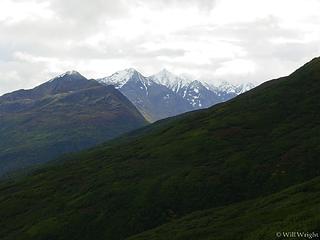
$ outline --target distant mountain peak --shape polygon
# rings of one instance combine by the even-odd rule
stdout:
[[[135,74],[139,73],[136,69],[132,68],[125,68],[127,69],[120,70],[111,75],[112,76],[120,75],[122,77],[130,77]]]
[[[159,84],[163,85],[167,87],[175,92],[179,90],[182,87],[186,85],[190,84],[191,81],[186,78],[179,76],[176,75],[172,73],[166,69],[161,70],[161,71],[154,75],[150,76],[150,79]]]
[[[116,72],[110,76],[100,79],[98,79],[98,82],[109,85],[113,85],[117,88],[121,88],[124,85],[129,81],[133,80],[137,80],[142,82],[146,82],[147,80],[142,74],[135,69],[133,68],[129,68],[119,71]]]
[[[127,68],[121,71],[125,71],[131,73],[138,73],[138,71],[134,68]]]
[[[116,72],[110,76],[101,79],[97,79],[98,82],[105,85],[112,85],[119,90],[133,102],[136,106],[145,116],[149,120],[153,121],[172,116],[188,111],[209,107],[217,103],[227,100],[252,88],[252,86],[240,85],[235,85],[227,82],[223,84],[219,82],[211,84],[189,75],[176,75],[165,68],[153,75],[146,77],[141,74],[134,68],[129,68]]]
[[[136,75],[140,75],[142,74],[135,69],[133,68],[128,68],[117,72],[110,76],[115,76],[117,75],[122,78],[128,80],[133,76]]]
[[[165,77],[177,77],[177,76],[165,68],[163,69],[154,75],[152,76]]]
[[[49,82],[54,82],[54,81],[59,79],[70,80],[81,79],[85,79],[86,81],[86,78],[77,71],[73,70],[71,70],[59,75],[58,76],[53,78],[54,79],[49,80]]]
[[[73,70],[74,71],[68,71],[40,85],[35,88],[36,89],[39,96],[42,96],[55,94],[66,93],[72,91],[74,91],[91,87],[100,86],[96,81],[89,80],[78,72]]]
[[[167,69],[165,68],[162,69],[162,70],[157,73],[160,75],[175,75]]]
[[[70,71],[68,71],[64,74],[67,75],[81,75],[78,71],[72,70]]]
[[[68,71],[58,76],[58,77],[73,76],[79,76],[83,77],[83,75],[82,75],[77,71],[73,70],[69,70],[71,71]]]
[[[222,81],[224,82],[216,83],[205,83],[205,86],[209,89],[216,92],[222,91],[222,92],[234,94],[238,95],[250,90],[254,88],[255,86],[254,84],[249,82],[245,83],[233,83],[226,81]]]

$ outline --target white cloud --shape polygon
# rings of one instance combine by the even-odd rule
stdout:
[[[320,2],[316,0],[241,0],[192,0],[188,1],[176,0],[121,0],[117,1],[105,0],[40,0],[2,0],[0,6],[0,94],[20,88],[28,88],[47,80],[59,73],[72,69],[78,70],[89,77],[101,77],[123,68],[135,67],[147,75],[154,73],[165,67],[178,73],[187,73],[210,81],[225,80],[239,82],[252,81],[257,83],[287,74],[310,59],[320,54],[319,42],[320,38]]]
[[[30,20],[34,19],[43,18],[49,18],[53,16],[53,12],[49,9],[49,2],[37,2],[30,0],[32,1],[17,1],[3,0],[1,1],[0,16],[0,22],[5,22],[6,24],[17,23],[15,22],[20,22],[26,19]]]

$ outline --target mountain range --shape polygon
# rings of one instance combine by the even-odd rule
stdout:
[[[87,79],[77,72],[70,71],[51,80],[31,90],[20,90],[0,96],[0,175],[15,170],[28,167],[36,164],[45,162],[65,153],[77,151],[90,147],[119,135],[147,124],[146,120],[128,99],[112,86],[104,86],[93,80]]]
[[[210,108],[191,112],[157,122],[91,149],[62,158],[54,164],[37,170],[32,174],[0,183],[0,238],[4,240],[22,239],[27,240],[53,239],[62,240],[83,239],[136,240],[147,239],[162,240],[255,239],[274,239],[281,233],[280,239],[285,239],[283,232],[319,232],[320,226],[319,216],[320,164],[320,113],[320,58],[316,58],[288,76],[266,82],[257,87],[226,102],[218,104]]]
[[[149,77],[145,77],[134,69],[126,69],[103,79],[89,80],[76,71],[69,71],[48,81],[33,89],[27,90],[20,90],[0,96],[0,133],[3,137],[0,141],[0,176],[18,169],[31,167],[36,164],[46,162],[66,153],[78,151],[95,145],[147,124],[146,119],[151,122],[201,108],[205,108],[220,102],[225,101],[253,87],[252,85],[234,86],[226,83],[218,87],[214,87],[196,80],[189,80],[185,78],[176,76],[166,70]]]
[[[110,76],[96,80],[99,82],[106,85],[113,85],[123,93],[140,111],[145,117],[147,119],[152,122],[186,112],[213,106],[215,104],[226,101],[240,94],[253,88],[255,86],[251,83],[236,85],[225,82],[217,86],[201,81],[188,79],[188,78],[175,75],[165,69],[156,74],[149,77],[144,76],[136,70],[132,68],[114,73]]]

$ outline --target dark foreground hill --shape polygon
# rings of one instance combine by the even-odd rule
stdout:
[[[157,123],[103,146],[71,156],[62,163],[42,169],[25,178],[0,184],[0,238],[5,240],[18,239],[112,239],[116,240],[123,239],[170,222],[175,230],[179,231],[177,219],[188,216],[202,222],[201,214],[197,215],[196,211],[210,211],[217,222],[213,223],[207,219],[209,225],[213,227],[204,239],[215,239],[215,234],[225,227],[224,220],[235,230],[249,227],[246,220],[256,223],[255,228],[247,231],[276,230],[271,224],[263,228],[265,222],[273,223],[275,214],[272,201],[279,201],[277,223],[284,227],[292,209],[304,210],[306,202],[310,203],[310,209],[319,209],[318,195],[318,180],[311,186],[296,191],[301,200],[295,205],[295,192],[291,195],[283,193],[268,196],[291,186],[302,183],[320,175],[320,112],[320,61],[318,57],[287,77],[268,82],[232,100],[209,109],[191,113]],[[320,228],[319,218],[311,214],[293,216],[295,231],[311,230]],[[271,214],[265,218],[260,217],[256,222],[251,217],[262,212],[263,200]],[[237,239],[246,239],[248,235],[240,235]],[[227,206],[231,207],[220,210],[212,209]],[[231,239],[226,234],[221,239]],[[201,225],[195,231],[201,232]],[[165,226],[163,234],[168,234]],[[227,214],[226,218],[218,214]],[[252,209],[256,203],[257,209]]]
[[[200,211],[195,212],[180,219],[173,221],[162,226],[132,237],[127,240],[213,240],[240,240],[244,239],[249,240],[257,240],[286,239],[291,232],[296,232],[296,238],[292,237],[291,239],[320,239],[319,225],[320,195],[320,179],[319,177],[302,184],[296,185],[280,192],[269,196],[230,205],[223,207]]]
[[[20,90],[0,97],[0,175],[10,171],[30,166],[37,163],[42,163],[54,158],[64,153],[76,151],[86,148],[105,141],[121,134],[145,125],[146,121],[129,100],[118,91],[111,86],[107,87],[85,78],[77,72],[69,72],[30,90]]]

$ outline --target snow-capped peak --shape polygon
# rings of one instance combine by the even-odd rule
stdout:
[[[58,79],[64,78],[67,77],[66,79],[72,80],[74,78],[69,78],[71,77],[84,78],[78,71],[72,70],[70,71],[68,71],[60,75],[57,75],[59,76],[52,78],[54,79],[49,80],[49,82],[52,82]]]
[[[64,74],[67,75],[79,75],[81,74],[77,71],[73,70],[69,71],[68,71]]]
[[[127,69],[123,69],[125,70],[118,71],[111,75],[110,78],[111,78],[115,80],[122,81],[126,81],[130,79],[133,75],[138,74],[139,74],[138,71],[133,68],[129,68]]]
[[[232,93],[238,95],[250,90],[255,87],[255,85],[251,83],[234,84],[226,81],[224,81],[218,84],[217,83],[215,84],[206,83],[206,87],[207,86],[213,91],[221,91],[227,93]]]
[[[129,81],[138,81],[144,84],[145,86],[145,84],[149,85],[150,84],[149,79],[145,78],[143,75],[133,68],[129,68],[117,72],[113,74],[110,76],[104,78],[98,79],[99,82],[105,84],[109,85],[113,85],[117,88],[119,89]]]
[[[162,70],[156,74],[149,77],[150,79],[159,84],[163,85],[167,87],[175,92],[179,91],[180,88],[185,86],[191,83],[191,81],[183,77],[175,75],[166,69],[164,69]]]
[[[132,68],[127,68],[129,69],[126,69],[119,71],[116,72],[110,76],[104,78],[98,79],[98,81],[104,84],[113,85],[117,88],[121,88],[137,71],[136,70]]]
[[[135,82],[142,85],[141,87],[148,92],[148,86],[154,85],[154,83],[165,86],[171,90],[176,93],[183,93],[183,97],[191,88],[195,91],[200,91],[200,89],[204,87],[207,90],[212,91],[217,93],[222,92],[229,94],[233,94],[237,95],[249,90],[255,86],[249,83],[247,84],[235,84],[228,82],[223,82],[212,84],[212,83],[199,80],[194,80],[191,76],[187,77],[182,75],[179,76],[172,73],[166,69],[164,69],[157,73],[149,77],[145,77],[141,74],[134,68],[129,68],[116,72],[110,76],[96,80],[99,82],[106,85],[112,85],[119,89],[123,87],[126,83],[131,82]],[[72,70],[69,74],[74,72]]]
[[[67,76],[82,76],[78,71],[72,70],[70,71],[68,71],[63,74],[59,75],[57,78],[59,78]]]

